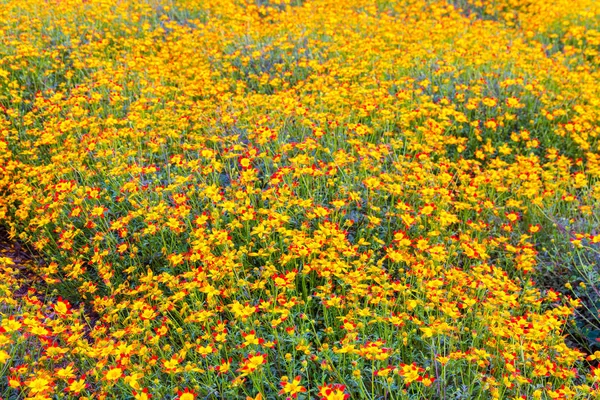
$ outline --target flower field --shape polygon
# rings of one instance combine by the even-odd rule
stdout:
[[[600,399],[600,2],[591,0],[1,0],[0,5],[0,223],[6,243],[0,246],[0,399],[455,399]]]

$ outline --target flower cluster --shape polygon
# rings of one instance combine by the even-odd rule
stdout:
[[[564,334],[580,306],[589,321],[600,320],[593,296],[579,298],[581,285],[598,288],[597,256],[600,251],[600,3],[593,0],[368,1],[364,0],[164,0],[6,0],[0,10],[0,216],[9,236],[39,256],[23,261],[0,252],[0,398],[166,399],[227,398],[335,399],[486,398],[585,399],[600,395],[599,344],[590,332],[587,344],[576,349]],[[586,277],[568,294],[539,285],[546,270],[561,272],[552,255],[564,257]]]

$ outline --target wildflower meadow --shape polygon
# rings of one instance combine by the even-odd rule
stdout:
[[[0,399],[243,399],[399,400],[404,399],[597,399],[600,389],[600,0],[0,0]]]

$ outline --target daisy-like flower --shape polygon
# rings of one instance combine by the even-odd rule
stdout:
[[[259,369],[262,365],[266,363],[266,354],[257,353],[252,355],[251,355],[246,358],[242,361],[241,366],[238,370],[238,372],[241,372],[243,376],[249,375]]]
[[[346,388],[345,385],[337,384],[330,384],[324,385],[319,387],[319,395],[321,396],[321,400],[346,400],[350,398],[350,394],[345,392]]]
[[[303,393],[307,391],[307,390],[304,386],[300,385],[301,377],[297,375],[291,382],[287,376],[283,376],[280,384],[282,388],[279,394],[287,396],[286,399],[296,398],[299,393]]]

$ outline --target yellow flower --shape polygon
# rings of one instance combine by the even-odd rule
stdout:
[[[0,364],[5,364],[11,357],[8,352],[5,351],[0,349]]]
[[[48,392],[52,383],[53,382],[49,379],[44,377],[38,377],[33,379],[26,383],[26,386],[31,390],[29,391],[33,394],[39,394],[44,392]]]
[[[293,398],[297,397],[297,393],[302,393],[308,391],[305,387],[300,385],[301,377],[297,376],[290,382],[288,376],[283,376],[280,383],[282,388],[279,394],[282,395],[287,395]]]
[[[110,382],[113,382],[121,378],[123,374],[123,372],[122,368],[118,367],[113,367],[106,372],[105,375],[106,380]]]

